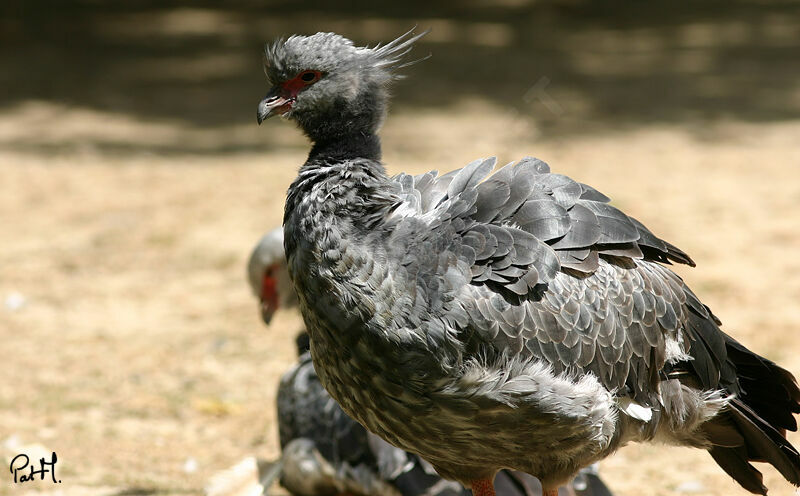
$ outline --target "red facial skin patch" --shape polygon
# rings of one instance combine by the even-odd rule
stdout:
[[[289,96],[294,97],[304,88],[316,82],[322,77],[322,73],[318,71],[307,70],[300,73],[294,78],[283,83],[282,88]]]
[[[277,281],[274,275],[277,269],[277,265],[273,265],[268,267],[262,280],[261,297],[261,301],[273,312],[279,308],[279,297],[277,289]]]
[[[281,96],[288,101],[287,103],[279,108],[280,114],[284,113],[290,109],[292,104],[296,98],[298,93],[308,86],[309,86],[317,81],[322,77],[322,73],[319,71],[308,70],[300,72],[295,78],[285,81],[281,86]]]

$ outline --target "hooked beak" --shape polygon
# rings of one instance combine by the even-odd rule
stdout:
[[[269,325],[271,321],[273,316],[277,309],[275,305],[267,301],[262,300],[260,303],[260,307],[261,315],[263,322],[267,325]]]
[[[275,115],[282,115],[289,111],[296,98],[283,96],[280,87],[274,87],[260,103],[259,103],[257,111],[257,120],[259,125],[265,120]]]

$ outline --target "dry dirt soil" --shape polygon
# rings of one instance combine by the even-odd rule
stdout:
[[[254,108],[262,92],[256,55],[251,67],[256,93],[235,96],[252,102],[239,118],[216,125],[151,113],[121,112],[113,107],[30,97],[0,106],[0,400],[0,449],[5,460],[24,449],[56,451],[61,483],[11,484],[7,468],[0,467],[0,494],[97,495],[200,494],[209,476],[250,454],[269,459],[278,455],[274,400],[278,378],[295,360],[293,337],[302,325],[298,313],[281,310],[268,330],[260,323],[256,304],[245,283],[244,268],[250,250],[261,234],[280,223],[285,191],[308,151],[304,138],[291,124],[275,119],[257,128]],[[384,158],[391,172],[449,171],[479,157],[497,155],[502,164],[531,154],[549,162],[552,168],[596,187],[662,237],[685,249],[697,261],[697,268],[675,268],[723,321],[725,330],[750,347],[800,375],[800,119],[796,112],[773,119],[747,114],[699,117],[649,119],[639,110],[636,122],[596,118],[593,105],[569,87],[560,92],[555,74],[551,94],[529,96],[517,106],[467,92],[441,105],[423,106],[424,96],[400,98],[383,130]],[[658,445],[631,445],[601,463],[601,473],[618,495],[746,494],[702,451]],[[577,48],[596,46],[600,57],[624,50],[625,38],[599,31],[567,39],[598,75],[616,70]],[[795,493],[772,468],[762,467],[773,495],[787,496]],[[800,88],[786,89],[784,105],[798,109]],[[424,94],[426,68],[405,82]],[[702,65],[702,40],[685,63]],[[625,94],[608,95],[622,110],[629,110]],[[459,93],[458,74],[454,74],[450,93]],[[800,447],[800,435],[789,436]]]

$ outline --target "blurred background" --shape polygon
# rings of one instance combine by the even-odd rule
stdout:
[[[797,1],[597,2],[578,0],[470,0],[462,3],[277,1],[185,2],[176,1],[6,0],[0,6],[0,403],[0,451],[6,464],[18,452],[57,451],[60,483],[11,484],[8,471],[1,479],[0,494],[127,495],[200,494],[210,475],[251,454],[274,459],[278,454],[274,401],[278,378],[295,360],[293,336],[303,326],[297,313],[280,312],[267,331],[243,277],[246,258],[261,234],[281,222],[284,195],[309,147],[294,126],[276,119],[256,126],[255,108],[267,89],[261,65],[262,44],[279,36],[334,30],[363,45],[387,41],[415,26],[432,29],[412,54],[432,58],[403,70],[408,77],[395,86],[392,112],[383,130],[384,158],[391,172],[449,171],[481,156],[498,156],[501,164],[530,154],[613,197],[614,203],[693,256],[699,267],[676,269],[723,320],[727,333],[800,375],[800,45],[800,5]],[[651,445],[627,447],[601,465],[602,475],[619,495],[744,494],[703,452]],[[772,495],[794,494],[771,468],[763,467]]]

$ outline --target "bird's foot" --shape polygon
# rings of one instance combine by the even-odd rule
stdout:
[[[473,496],[495,496],[495,493],[492,480],[488,479],[481,479],[472,481],[471,486]]]

